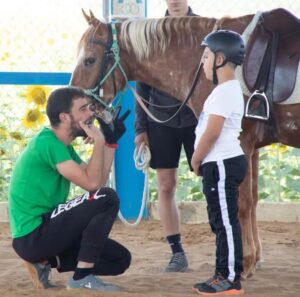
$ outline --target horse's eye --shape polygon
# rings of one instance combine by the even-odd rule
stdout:
[[[91,66],[95,63],[96,59],[91,57],[84,59],[84,62],[83,62],[85,66]]]

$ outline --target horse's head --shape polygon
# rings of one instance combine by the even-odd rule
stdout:
[[[88,15],[83,11],[84,16],[88,23],[89,27],[82,36],[78,46],[78,59],[76,67],[73,72],[71,80],[71,85],[78,86],[83,88],[89,91],[93,94],[97,94],[102,102],[110,103],[113,100],[118,90],[124,87],[125,83],[125,79],[122,74],[117,64],[119,57],[116,38],[116,30],[111,24],[107,24],[100,21],[94,16],[92,12]]]

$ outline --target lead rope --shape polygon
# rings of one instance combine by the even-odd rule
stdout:
[[[119,211],[118,216],[121,221],[126,225],[130,227],[134,227],[138,225],[140,222],[142,218],[144,211],[145,208],[147,204],[149,193],[148,188],[149,166],[151,155],[149,147],[146,143],[143,142],[140,146],[139,149],[135,148],[134,155],[134,159],[135,165],[138,170],[142,170],[145,175],[144,183],[144,187],[142,201],[140,211],[138,216],[135,222],[131,223],[126,220],[122,214],[120,210]],[[116,187],[115,175],[113,171],[113,188],[117,188]]]

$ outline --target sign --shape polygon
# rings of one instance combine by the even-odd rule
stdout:
[[[147,0],[112,0],[111,3],[111,15],[112,19],[115,16],[119,17],[134,18],[144,18],[147,14],[146,4]]]

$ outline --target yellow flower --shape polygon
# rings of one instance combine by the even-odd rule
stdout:
[[[22,141],[24,138],[23,134],[17,131],[12,131],[14,132],[10,132],[9,135],[14,139],[20,141]]]
[[[56,41],[52,38],[50,38],[47,40],[48,44],[49,45],[53,45],[55,42]]]
[[[2,148],[0,148],[0,157],[4,156],[6,153],[6,151]]]
[[[45,117],[41,112],[40,110],[36,108],[37,109],[28,109],[26,113],[22,120],[23,125],[27,128],[34,128],[38,126],[43,123],[44,123],[45,119]]]
[[[68,34],[64,32],[64,33],[61,34],[61,36],[63,39],[67,39],[68,38]]]
[[[279,150],[281,153],[285,153],[289,150],[288,146],[287,146],[283,144],[279,144]]]
[[[266,147],[265,148],[266,152],[267,150],[268,155],[274,157],[278,157],[278,155],[283,153],[283,154],[289,151],[289,147],[283,144],[275,143],[270,145]]]
[[[5,127],[0,127],[0,139],[5,140],[7,139],[8,133]]]
[[[43,86],[30,86],[27,88],[26,95],[26,101],[29,103],[33,102],[34,103],[37,105],[44,106],[46,103],[48,97],[49,91],[49,89]]]

